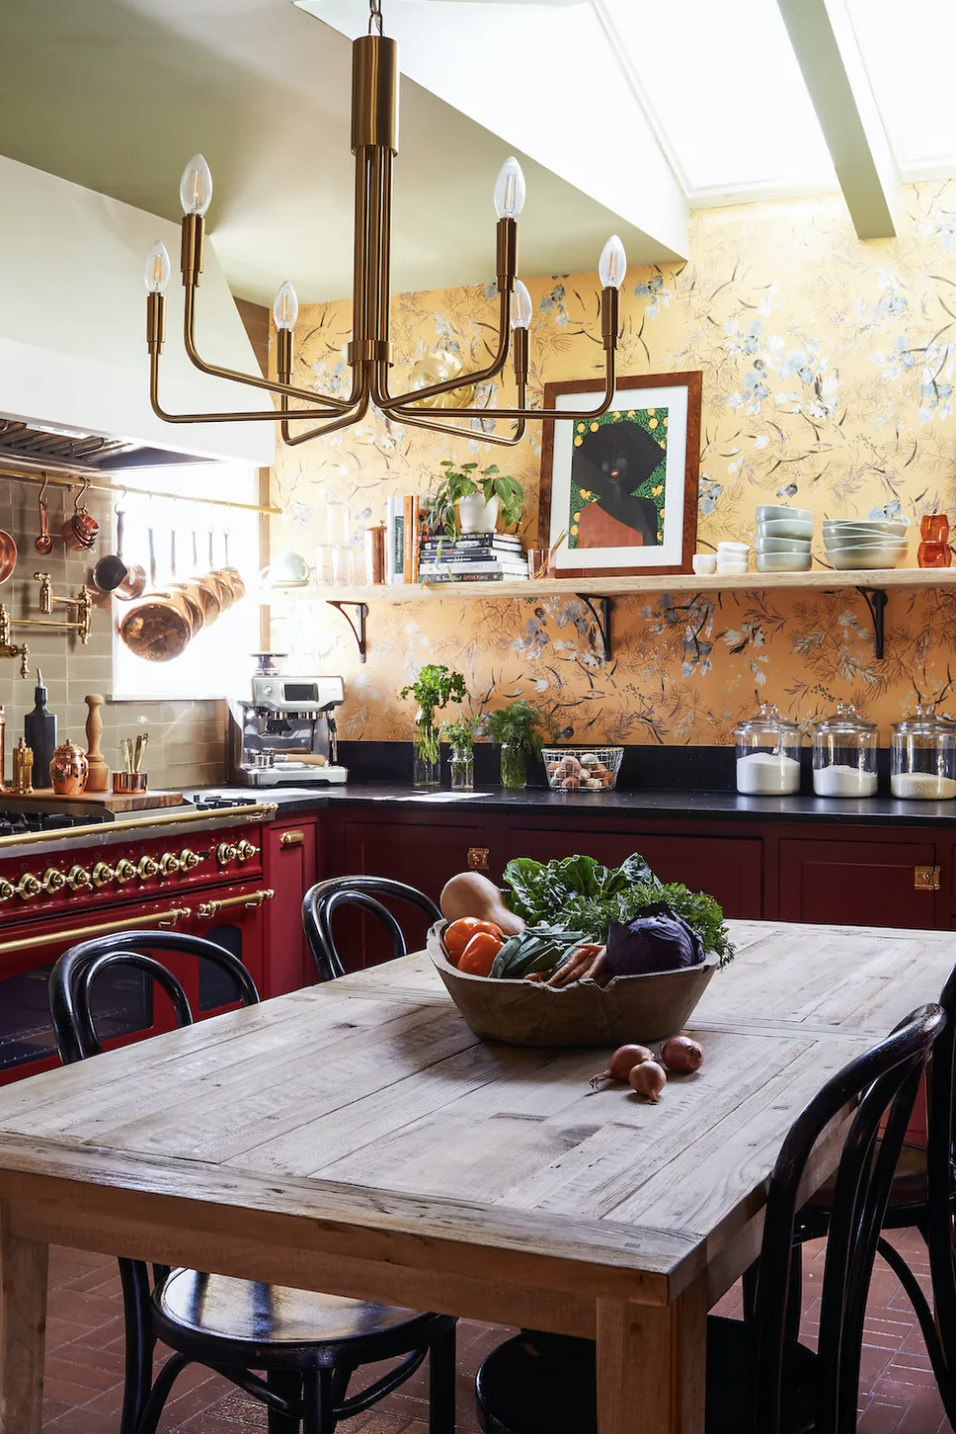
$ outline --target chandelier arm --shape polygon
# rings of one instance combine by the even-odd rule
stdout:
[[[406,406],[466,387],[488,381],[501,373],[509,356],[511,336],[510,319],[510,293],[504,290],[500,293],[498,350],[494,359],[486,368],[467,374],[463,374],[421,389],[393,396],[388,391],[387,376],[383,378],[381,393],[374,396],[376,404],[383,409],[394,408],[402,409]]]
[[[395,417],[394,421],[405,426],[410,426],[453,435],[473,438],[477,442],[487,443],[503,446],[514,446],[520,442],[524,436],[526,427],[526,420],[522,418],[516,421],[514,433],[510,436],[480,432],[466,427],[458,427],[451,423],[408,417],[404,413],[399,417]]]
[[[199,354],[195,342],[195,284],[186,282],[184,298],[184,344],[191,362],[201,371],[211,376],[237,382],[278,395],[282,394],[339,412],[345,411],[350,405],[346,401],[293,386],[287,383],[276,382],[207,363]]]
[[[487,418],[519,420],[523,419],[536,420],[548,419],[582,421],[601,417],[612,406],[616,384],[616,353],[609,349],[606,356],[605,389],[601,402],[593,409],[582,411],[551,409],[534,409],[521,406],[510,408],[459,408],[455,410],[456,416],[464,418]],[[398,422],[412,422],[408,409],[389,402],[379,405],[387,416]]]
[[[283,441],[290,446],[295,446],[316,438],[322,437],[361,421],[365,416],[369,407],[369,395],[365,394],[354,409],[298,435],[290,435],[288,422],[283,419],[280,426]]]
[[[249,412],[232,412],[173,414],[163,408],[159,399],[159,354],[154,352],[150,357],[150,400],[152,409],[157,417],[168,423],[209,423],[261,421],[276,421],[281,417],[278,409]],[[289,411],[289,417],[304,420],[315,419],[314,409],[299,409]]]

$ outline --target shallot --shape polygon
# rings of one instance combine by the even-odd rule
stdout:
[[[630,1071],[628,1079],[631,1086],[636,1093],[647,1098],[653,1103],[657,1103],[666,1083],[667,1077],[664,1069],[653,1060],[647,1060],[637,1065]]]
[[[636,1044],[628,1044],[617,1049],[611,1057],[605,1070],[591,1078],[589,1082],[592,1089],[597,1089],[599,1083],[605,1080],[627,1081],[634,1067],[652,1059],[652,1052],[646,1047]]]
[[[661,1048],[661,1062],[672,1073],[689,1073],[697,1071],[704,1061],[704,1050],[697,1041],[684,1036],[674,1036],[665,1041]]]

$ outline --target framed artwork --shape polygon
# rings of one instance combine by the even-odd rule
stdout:
[[[544,425],[537,547],[550,552],[565,534],[554,558],[556,577],[669,575],[691,571],[696,539],[701,403],[700,371],[618,378],[612,408],[594,420],[550,420]],[[596,407],[604,390],[591,379],[546,384],[544,407],[577,410]]]

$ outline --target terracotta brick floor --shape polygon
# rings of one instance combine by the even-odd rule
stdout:
[[[45,1420],[46,1434],[115,1434],[122,1397],[123,1327],[119,1282],[112,1261],[59,1248],[53,1252],[49,1309]],[[919,1328],[896,1278],[878,1261],[871,1290],[862,1363],[859,1434],[953,1434],[943,1414]],[[254,1400],[199,1367],[189,1368],[179,1380],[160,1426],[161,1434],[248,1434],[265,1429],[265,1411]],[[340,1426],[344,1434],[427,1434],[427,1408],[423,1370],[403,1389],[374,1409]],[[467,1321],[459,1325],[459,1434],[477,1434],[473,1394],[474,1369],[505,1331]],[[811,1344],[816,1336],[824,1248],[808,1246],[805,1259],[804,1338]],[[922,1280],[928,1279],[925,1252],[917,1235],[894,1236]],[[739,1291],[731,1291],[718,1308],[722,1314],[739,1314]]]

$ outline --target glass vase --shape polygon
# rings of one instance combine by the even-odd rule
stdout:
[[[500,768],[501,786],[510,789],[523,789],[526,785],[526,755],[523,749],[511,744],[503,743],[500,750]]]
[[[418,787],[437,787],[440,783],[440,742],[438,730],[433,723],[431,713],[424,713],[420,709],[416,716],[415,725],[413,770],[413,786]]]
[[[473,748],[469,746],[451,747],[449,763],[450,767],[451,789],[459,791],[469,791],[474,789],[474,767]]]

